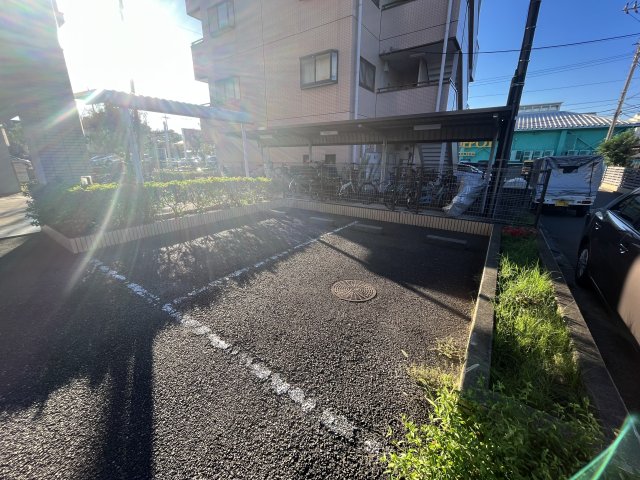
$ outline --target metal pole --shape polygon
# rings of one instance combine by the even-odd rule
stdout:
[[[498,161],[498,169],[502,166],[501,164],[504,159],[508,159],[516,123],[516,119],[525,82],[531,51],[533,44],[541,0],[530,0],[528,14],[517,68],[512,79],[507,102],[507,106],[511,108],[510,118],[503,135],[500,144],[497,157]]]
[[[608,140],[612,138],[618,118],[621,112],[623,104],[635,70],[637,65],[640,58],[640,43],[638,43],[630,68],[625,84],[621,93],[617,108],[614,115],[605,140]]]
[[[244,128],[244,124],[242,123],[241,125],[242,143],[243,158],[244,168],[244,173],[245,177],[249,177],[249,167],[247,151],[246,144],[246,133]]]
[[[132,109],[133,115],[133,138],[131,141],[131,159],[133,164],[136,177],[136,183],[140,184],[144,182],[142,171],[140,147],[140,121],[138,108]],[[124,13],[124,5],[123,0],[119,0],[119,5],[121,20],[126,29]],[[135,95],[135,86],[133,76],[130,79],[130,90],[132,95]],[[131,126],[131,121],[127,125]]]
[[[388,157],[388,147],[386,137],[383,141],[382,160],[381,165],[380,184],[381,188],[383,183],[386,179],[387,167],[388,160],[387,155]]]
[[[537,207],[535,216],[534,225],[536,227],[538,226],[539,220],[542,210],[550,177],[551,171],[548,169],[544,171],[545,173],[545,178],[542,190],[540,199]]]
[[[354,74],[354,107],[353,118],[358,119],[359,101],[360,65],[361,47],[362,17],[362,0],[358,0],[357,11],[358,18],[357,35],[357,39],[355,57],[354,65],[355,69]],[[352,149],[352,163],[355,163],[357,154],[356,153],[358,146],[353,144]]]

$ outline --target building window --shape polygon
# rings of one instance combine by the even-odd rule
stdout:
[[[541,158],[542,156],[542,151],[533,151],[532,154],[532,158],[534,159]]]
[[[213,96],[216,103],[221,104],[229,103],[231,101],[240,99],[240,90],[239,79],[236,77],[228,77],[214,82],[214,94]]]
[[[336,154],[325,154],[325,156],[324,163],[327,165],[335,165],[336,163]]]
[[[513,150],[512,152],[511,150],[511,155],[510,160],[513,161],[522,162],[523,160],[523,151],[517,150]]]
[[[365,59],[361,57],[360,60],[359,85],[364,88],[373,92],[375,91],[375,79],[376,67]]]
[[[338,79],[338,51],[331,50],[307,56],[300,58],[300,82],[301,88],[307,88],[336,83]]]
[[[523,154],[522,160],[525,161],[532,160],[533,151],[524,151]]]
[[[231,0],[226,0],[208,9],[209,27],[209,33],[213,36],[226,29],[231,28],[235,25],[235,17],[233,1]]]
[[[554,154],[554,150],[545,150],[543,153],[543,157],[553,156]]]

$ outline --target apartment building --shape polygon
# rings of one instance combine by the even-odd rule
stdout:
[[[186,0],[187,14],[202,21],[203,38],[192,45],[195,78],[209,84],[211,104],[250,112],[256,128],[378,117],[386,117],[466,108],[468,84],[472,79],[476,61],[479,0]],[[228,165],[241,166],[242,149],[239,141],[225,135],[233,126],[203,120],[203,128],[217,145],[218,158]],[[341,162],[357,161],[361,151],[351,147],[314,148],[312,161]],[[436,162],[445,152],[440,145],[404,146],[396,146],[397,155]],[[309,160],[306,149],[272,149],[268,154],[270,161],[300,162]],[[261,154],[254,146],[249,152],[252,165],[261,165]],[[445,153],[451,158],[457,158],[449,148]]]
[[[0,125],[18,116],[23,128],[37,179],[42,183],[61,181],[68,183],[78,183],[81,175],[87,175],[88,163],[86,144],[72,91],[63,51],[59,43],[57,34],[58,26],[63,23],[63,16],[53,0],[7,0],[2,3],[2,14],[5,19],[0,30],[0,42],[3,47],[0,52]],[[6,145],[0,141],[0,165],[6,166],[9,159]]]

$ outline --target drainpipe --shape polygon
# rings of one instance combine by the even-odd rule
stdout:
[[[439,83],[436,102],[435,111],[438,112],[440,111],[440,106],[442,95],[443,86],[447,51],[450,28],[451,18],[452,12],[453,0],[449,0],[448,5],[447,16],[443,45],[443,49],[440,70]]]
[[[360,73],[359,62],[361,54],[361,42],[362,20],[362,0],[358,0],[357,15],[357,20],[358,24],[357,28],[356,51],[354,66],[355,67],[354,94],[354,103],[353,118],[358,119],[359,99],[359,87]],[[353,144],[352,151],[352,161],[354,164],[357,157],[356,152],[357,146]]]
[[[439,82],[436,101],[435,110],[437,113],[442,109],[440,108],[442,95],[446,62],[449,35],[452,11],[453,0],[448,1],[447,17],[445,27],[445,32],[443,42],[443,47],[439,78]],[[446,149],[446,145],[443,141],[441,145],[439,164],[439,172],[442,176],[444,165],[444,160]]]

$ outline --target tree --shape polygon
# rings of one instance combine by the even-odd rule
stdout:
[[[640,146],[640,143],[633,130],[628,130],[615,136],[608,140],[604,140],[598,147],[598,152],[604,156],[605,160],[608,165],[625,167],[629,165],[630,159],[634,152],[634,149]]]
[[[6,134],[9,141],[9,152],[11,156],[22,158],[29,158],[29,151],[24,136],[21,122],[8,121],[4,126]]]
[[[117,154],[124,157],[127,151],[127,144],[126,140],[127,136],[126,127],[122,120],[119,108],[107,104],[97,107],[94,105],[84,113],[82,120],[83,127],[88,144],[88,149],[91,155],[106,154]],[[143,146],[150,132],[150,128],[146,121],[146,116],[141,111],[140,116],[140,134]]]

